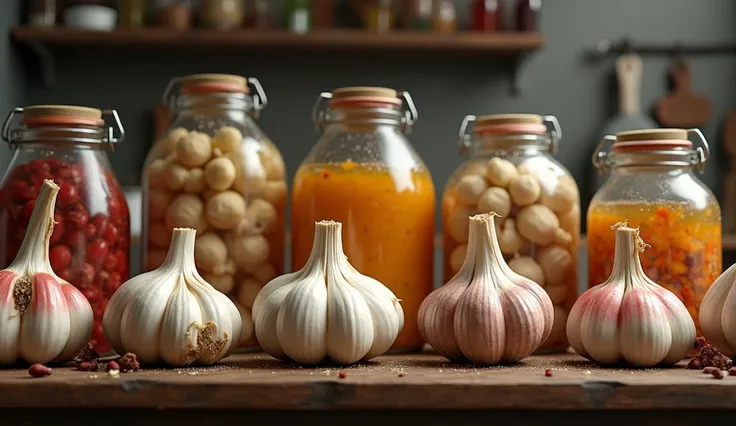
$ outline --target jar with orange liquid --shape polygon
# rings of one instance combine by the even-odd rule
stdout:
[[[623,132],[604,138],[593,157],[593,163],[601,171],[610,171],[610,177],[593,198],[588,210],[587,229],[589,287],[598,285],[607,279],[612,269],[615,236],[610,227],[618,222],[628,221],[629,226],[639,227],[643,240],[650,245],[641,255],[642,266],[649,278],[671,291],[682,300],[690,312],[700,333],[698,317],[700,303],[711,284],[722,273],[721,222],[720,207],[714,195],[695,175],[695,170],[702,171],[710,152],[707,142],[698,129],[651,129]],[[701,144],[696,148],[688,138],[693,136]],[[603,150],[609,141],[613,143],[610,153]]]
[[[406,352],[420,349],[424,342],[417,327],[417,315],[420,304],[433,288],[433,245],[435,210],[435,190],[429,171],[410,144],[406,135],[417,118],[418,113],[408,93],[385,88],[371,87],[348,87],[319,95],[313,114],[314,121],[323,131],[321,137],[298,169],[293,183],[291,216],[292,252],[292,269],[297,270],[303,267],[311,251],[315,221],[334,220],[343,223],[344,248],[351,264],[361,273],[375,278],[392,290],[401,301],[405,316],[404,327],[391,348],[393,352]]]
[[[459,132],[461,151],[469,153],[469,159],[452,174],[445,187],[442,205],[443,214],[444,278],[445,283],[460,270],[467,250],[469,216],[493,211],[501,216],[496,218],[499,245],[511,269],[541,285],[554,303],[555,321],[552,332],[538,352],[563,352],[568,346],[565,330],[567,316],[577,297],[580,229],[580,204],[578,187],[570,172],[553,157],[562,132],[556,117],[531,114],[503,114],[476,117],[471,115],[465,117]]]

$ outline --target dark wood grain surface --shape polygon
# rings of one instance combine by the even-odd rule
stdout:
[[[104,372],[94,373],[76,371],[69,367],[56,367],[52,376],[36,379],[30,377],[25,369],[0,369],[0,407],[57,408],[218,409],[267,410],[382,410],[386,409],[427,410],[586,410],[610,409],[631,410],[670,409],[709,410],[736,409],[736,377],[726,376],[722,381],[700,372],[678,368],[638,370],[624,369],[602,369],[574,355],[534,356],[517,366],[488,368],[451,364],[436,355],[395,355],[379,357],[371,363],[344,368],[329,366],[310,368],[285,364],[263,354],[237,354],[213,367],[177,369],[147,369],[114,377]],[[545,377],[545,369],[552,369],[552,377]],[[344,378],[339,377],[340,370],[346,373]]]

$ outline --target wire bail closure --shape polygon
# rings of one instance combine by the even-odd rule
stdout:
[[[478,117],[474,115],[466,115],[463,119],[458,132],[458,145],[462,154],[468,151],[472,143],[472,129]],[[558,144],[562,137],[562,131],[558,119],[553,115],[542,116],[543,122],[548,131],[549,139],[548,145],[550,153],[554,154],[557,152]]]
[[[418,119],[418,111],[409,92],[403,91],[398,94],[399,99],[403,100],[402,105],[407,106],[402,111],[401,125],[402,131],[406,134],[410,134],[411,128]],[[315,131],[323,130],[325,125],[329,120],[328,108],[324,105],[333,97],[331,92],[321,92],[318,96],[312,109],[312,120],[315,125]]]
[[[248,87],[254,89],[255,93],[250,95],[252,99],[253,106],[251,115],[256,119],[260,117],[260,112],[268,105],[268,98],[262,85],[258,79],[254,77],[248,77],[246,80]],[[174,116],[176,109],[176,105],[180,95],[179,90],[185,77],[175,77],[170,79],[162,95],[161,101],[163,105],[167,106],[170,116]]]
[[[13,120],[16,115],[21,115],[25,112],[23,107],[17,107],[10,111],[3,124],[1,137],[9,146],[12,150],[16,148],[21,137],[22,129],[12,128]],[[114,145],[122,142],[125,137],[125,131],[117,111],[113,109],[108,110],[102,110],[103,121],[105,115],[111,115],[118,130],[119,136],[115,137],[115,130],[113,126],[107,127],[106,136],[102,137],[101,142],[108,145],[111,151],[114,151]]]
[[[686,130],[689,137],[695,136],[700,145],[696,147],[690,152],[691,156],[691,164],[698,172],[702,173],[706,162],[710,155],[710,150],[708,142],[702,132],[696,128],[692,128]],[[606,135],[601,141],[592,155],[592,163],[599,171],[600,175],[610,170],[612,161],[610,157],[610,152],[604,150],[609,142],[612,146],[616,141],[616,135]]]

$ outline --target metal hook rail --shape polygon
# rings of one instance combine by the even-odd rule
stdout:
[[[670,43],[646,42],[636,42],[626,38],[616,40],[605,39],[599,42],[596,47],[589,52],[590,56],[597,58],[603,58],[609,55],[617,55],[629,53],[646,54],[661,54],[678,56],[687,55],[720,54],[729,54],[736,53],[736,43],[730,42],[688,43],[681,41],[677,41]]]

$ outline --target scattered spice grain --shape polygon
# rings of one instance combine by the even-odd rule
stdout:
[[[341,379],[345,379],[347,377],[347,373],[344,371],[339,371],[338,376]]]
[[[736,367],[733,367],[728,370],[729,375],[734,376],[736,376]]]
[[[30,366],[28,372],[32,377],[37,378],[48,376],[52,374],[52,370],[44,365],[39,363],[37,363]]]
[[[128,372],[135,371],[140,369],[140,365],[138,361],[137,362],[137,357],[134,353],[128,352],[121,357],[117,362],[122,372]]]
[[[93,347],[92,343],[88,343],[86,347],[83,348],[80,352],[74,359],[77,363],[96,361],[100,358],[100,355]]]
[[[707,343],[706,339],[702,337],[696,338],[695,347],[698,351],[697,355],[688,363],[687,368],[694,369],[699,369],[709,367],[714,367],[720,370],[729,370],[733,365],[732,359],[724,355],[715,347]]]
[[[110,371],[115,370],[120,371],[120,367],[116,361],[109,361],[107,365],[107,370]]]
[[[79,371],[97,371],[98,367],[98,365],[96,361],[81,361],[83,362],[78,362],[77,367]]]
[[[552,377],[553,375],[552,370],[550,369],[546,369],[544,373],[546,377]]]

